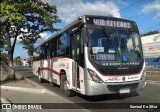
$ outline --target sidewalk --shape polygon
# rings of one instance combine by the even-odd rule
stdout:
[[[4,98],[5,99],[9,102],[12,103],[23,103],[21,104],[30,103],[53,103],[52,105],[54,106],[54,102],[55,103],[74,103],[64,98],[57,94],[52,92],[41,86],[38,86],[38,84],[31,83],[30,81],[23,80],[19,80],[15,82],[5,82],[5,84],[2,84],[1,87],[1,99]],[[34,110],[35,109],[29,110],[22,110],[12,109],[11,112],[45,112],[88,112],[88,110],[84,109],[50,109]],[[81,108],[78,105],[74,104],[72,105],[76,107],[74,108]],[[3,108],[2,112],[10,112],[10,110],[4,110]],[[8,103],[6,102],[4,102],[1,100],[1,104],[2,103]],[[38,89],[38,92],[34,92],[37,91]],[[28,78],[27,80],[29,80]],[[41,90],[43,91],[40,91]],[[60,105],[59,106],[60,108]]]
[[[1,90],[1,95],[2,97],[7,99],[9,102],[16,103],[71,103],[71,102],[61,97],[45,94],[38,94],[26,93],[20,92]],[[14,109],[16,110],[12,110],[12,112],[19,112],[23,111],[24,112],[24,111],[29,112],[87,112],[87,110],[75,109],[51,109],[35,110],[20,110]],[[4,110],[1,112],[5,112]]]

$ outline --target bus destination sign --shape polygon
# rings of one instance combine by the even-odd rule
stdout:
[[[107,26],[111,27],[124,28],[132,28],[132,23],[127,21],[123,21],[115,19],[111,20],[112,19],[98,18],[87,18],[87,23],[96,25]]]
[[[117,21],[110,20],[98,19],[93,19],[93,24],[96,25],[108,26],[115,27],[127,28],[131,28],[131,24],[129,22]]]

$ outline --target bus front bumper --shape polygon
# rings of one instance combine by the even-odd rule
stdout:
[[[141,80],[129,82],[115,83],[98,83],[91,80],[85,80],[85,94],[89,96],[99,95],[106,94],[111,94],[120,93],[120,89],[124,89],[126,88],[130,90],[130,92],[139,90],[143,89],[146,85],[146,79]]]

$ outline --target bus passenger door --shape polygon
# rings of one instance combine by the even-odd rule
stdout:
[[[83,61],[81,60],[80,59],[80,54],[81,46],[80,48],[81,44],[81,39],[80,32],[76,32],[72,34],[71,37],[71,57],[74,61],[72,63],[72,84],[77,90],[79,88],[80,90],[80,74],[79,67],[80,61]]]

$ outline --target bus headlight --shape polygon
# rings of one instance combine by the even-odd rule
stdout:
[[[146,69],[144,69],[142,75],[140,79],[142,80],[146,78]]]
[[[88,70],[89,74],[93,81],[100,83],[102,83],[103,82],[97,74],[92,70],[88,68]]]

